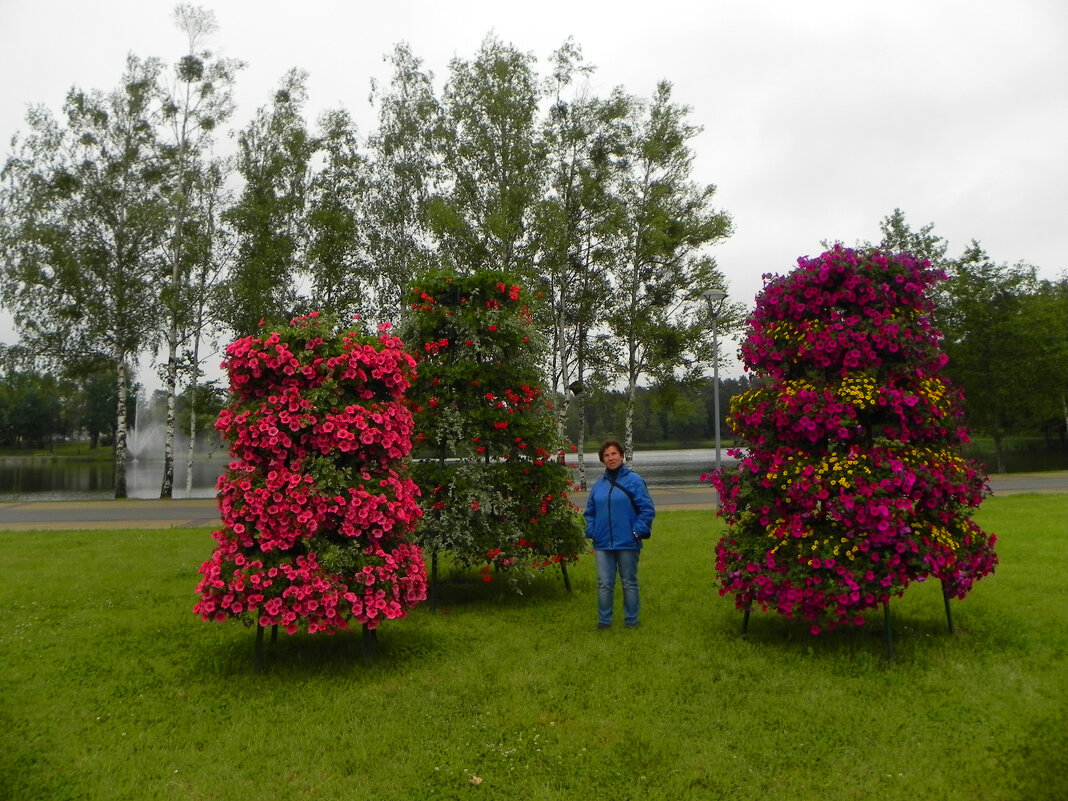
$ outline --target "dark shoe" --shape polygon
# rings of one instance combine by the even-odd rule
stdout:
[[[639,625],[636,621],[635,623],[628,623],[624,626],[628,629],[636,629],[640,626]]]
[[[610,628],[611,624],[605,623],[601,623],[599,622],[597,626],[598,631],[599,630],[604,630]]]

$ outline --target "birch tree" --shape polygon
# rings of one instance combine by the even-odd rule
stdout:
[[[127,400],[133,365],[154,340],[159,310],[160,249],[168,217],[159,191],[163,170],[159,161],[152,106],[161,64],[130,56],[120,86],[111,92],[70,90],[59,121],[44,107],[33,108],[28,115],[29,135],[15,142],[15,152],[4,165],[2,194],[3,222],[0,231],[3,265],[1,285],[4,304],[12,310],[21,341],[57,366],[74,359],[103,358],[110,364],[116,388],[115,498],[126,497]]]
[[[433,87],[433,74],[427,70],[406,44],[397,45],[386,59],[394,68],[388,90],[373,84],[371,100],[378,110],[377,127],[368,139],[370,179],[363,217],[369,258],[378,276],[378,314],[385,319],[396,318],[401,310],[401,299],[413,276],[426,272],[436,261],[433,238],[428,225],[428,205],[441,180],[442,107]]]
[[[316,144],[321,166],[310,180],[308,218],[309,240],[307,262],[311,286],[310,306],[314,309],[328,309],[343,319],[350,320],[357,314],[363,317],[377,317],[376,275],[367,256],[367,233],[361,220],[368,190],[367,160],[359,151],[356,127],[347,111],[335,110],[323,115]]]
[[[618,189],[625,216],[618,233],[617,258],[611,266],[615,289],[606,322],[618,348],[618,369],[626,384],[628,399],[624,445],[628,460],[633,455],[633,413],[635,392],[641,377],[670,382],[679,370],[692,371],[708,360],[701,355],[710,325],[707,313],[702,308],[701,293],[712,288],[724,288],[724,279],[706,248],[731,234],[730,216],[712,207],[715,186],[698,184],[692,179],[694,154],[689,143],[700,131],[687,120],[689,109],[672,102],[670,84],[662,80],[650,102],[637,104],[631,122],[633,134],[628,144],[629,167]]]
[[[577,402],[580,425],[577,443],[580,486],[584,486],[584,391],[592,386],[607,386],[612,376],[595,332],[609,292],[607,267],[611,260],[611,234],[622,222],[622,207],[612,192],[625,161],[626,126],[630,112],[631,99],[617,90],[606,100],[590,96],[584,80],[594,69],[582,60],[581,50],[570,40],[553,54],[551,85],[556,95],[544,125],[543,135],[546,149],[549,192],[538,207],[538,228],[541,239],[539,271],[548,301],[545,327],[549,332],[552,388],[559,401],[556,409],[559,440],[564,441],[564,427],[572,401]]]
[[[535,203],[542,190],[543,156],[538,134],[538,106],[541,94],[532,56],[494,38],[487,36],[473,60],[453,59],[444,93],[444,138],[443,165],[447,187],[431,202],[430,219],[444,261],[460,270],[495,269],[520,272],[524,277],[532,278],[534,243],[532,220]]]
[[[162,149],[168,173],[164,186],[170,214],[170,232],[165,241],[164,250],[169,269],[163,288],[165,330],[162,337],[166,352],[161,372],[167,399],[164,445],[164,462],[160,498],[172,498],[173,486],[176,403],[183,345],[197,355],[203,333],[204,307],[208,278],[219,274],[212,264],[210,242],[214,233],[207,228],[218,220],[211,207],[222,184],[210,172],[219,170],[220,162],[210,163],[213,132],[234,113],[232,93],[235,75],[241,63],[218,57],[204,47],[205,40],[218,29],[213,12],[185,4],[175,7],[174,20],[187,39],[187,49],[174,68],[170,82],[161,87]],[[193,384],[197,382],[199,366],[195,361],[185,365]],[[189,475],[195,439],[189,445]],[[208,205],[197,205],[206,199]]]
[[[304,268],[308,238],[307,204],[312,158],[317,146],[304,118],[307,74],[293,69],[284,76],[270,104],[259,109],[254,119],[238,135],[237,169],[245,183],[237,202],[224,213],[224,222],[230,226],[236,239],[235,261],[229,275],[216,292],[215,314],[237,337],[256,333],[262,319],[289,319],[306,304],[298,291]]]

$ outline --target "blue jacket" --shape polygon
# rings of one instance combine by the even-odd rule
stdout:
[[[595,550],[640,550],[642,546],[639,536],[649,536],[655,513],[655,507],[643,479],[624,464],[619,469],[616,479],[619,487],[613,486],[606,470],[590,491],[585,510],[586,536],[591,539]],[[620,487],[626,488],[634,498],[634,504],[629,496]]]

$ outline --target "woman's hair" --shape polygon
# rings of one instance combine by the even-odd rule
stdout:
[[[615,447],[621,455],[626,455],[623,447],[617,440],[606,440],[600,447],[598,453],[599,461],[604,462],[604,454],[607,449],[611,447]]]

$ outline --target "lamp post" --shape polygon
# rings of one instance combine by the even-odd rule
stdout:
[[[721,290],[715,289],[704,292],[701,296],[707,301],[712,320],[713,342],[714,394],[714,416],[715,448],[716,452],[715,465],[717,472],[721,467],[720,396],[720,390],[718,372],[718,319],[724,302],[728,294]]]

